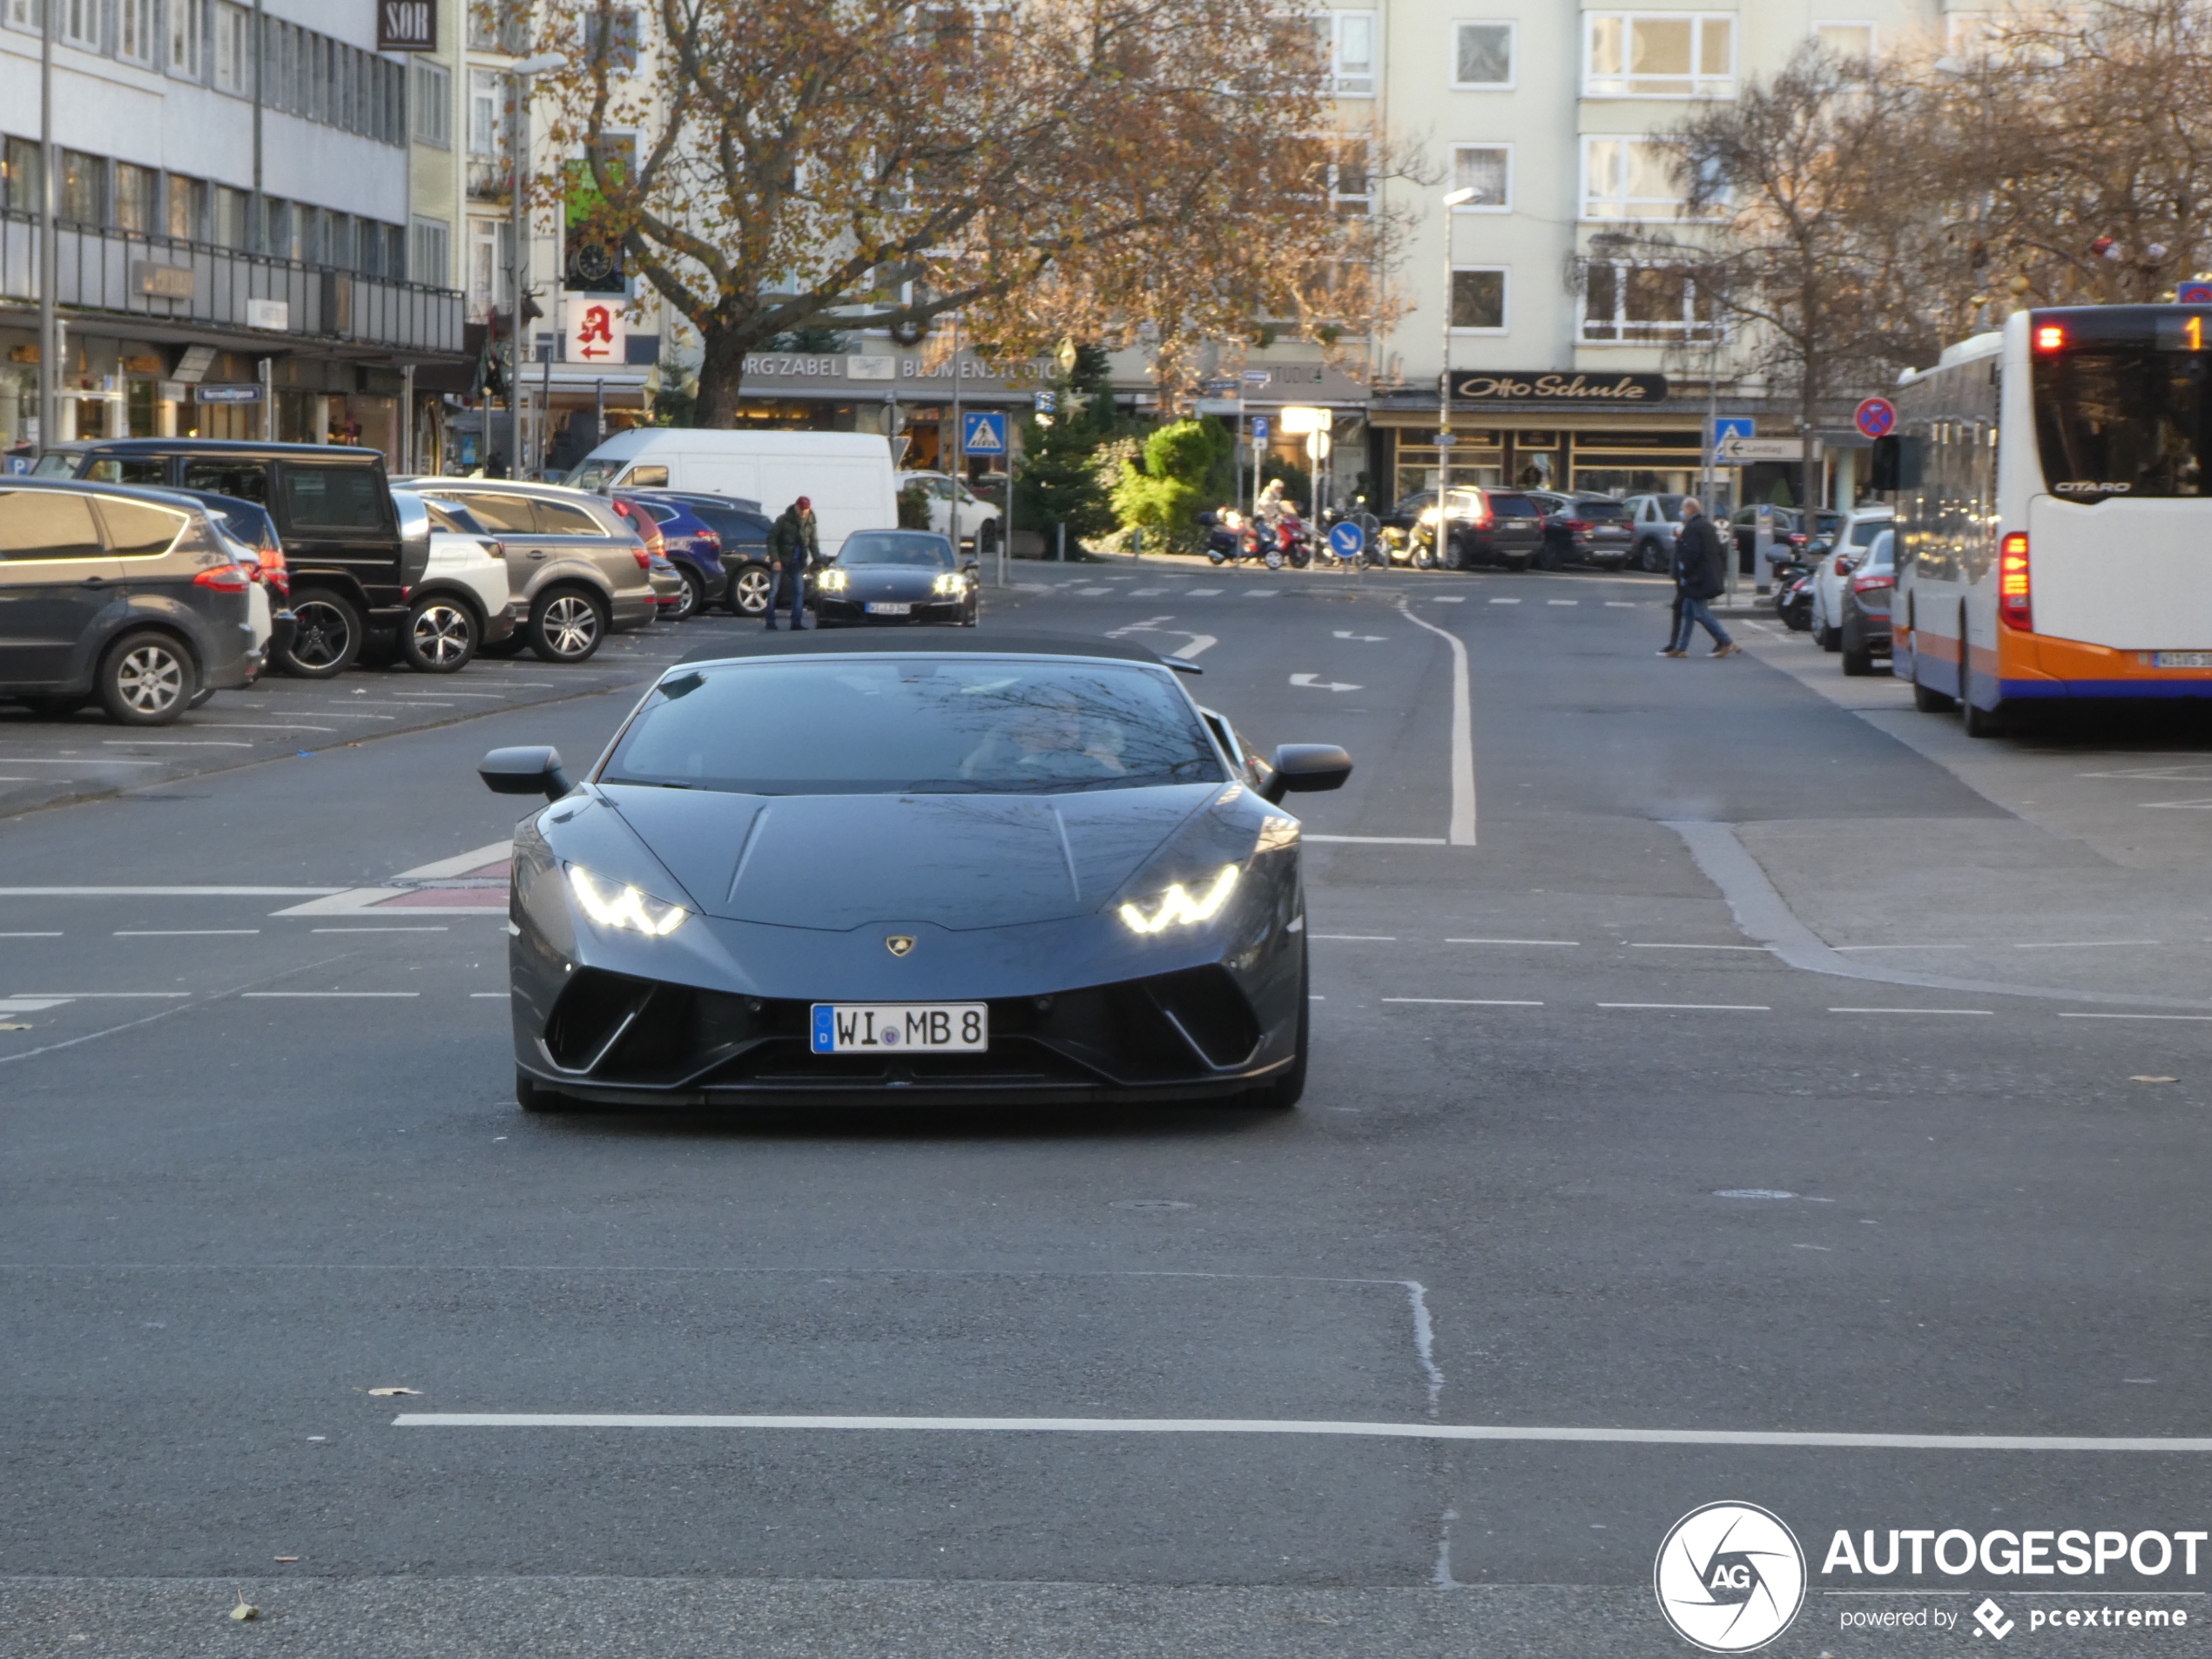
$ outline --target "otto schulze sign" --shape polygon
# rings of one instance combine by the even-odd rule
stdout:
[[[1576,372],[1523,372],[1476,371],[1456,374],[1452,392],[1454,401],[1473,402],[1523,401],[1595,406],[1636,406],[1660,403],[1667,398],[1669,385],[1663,375],[1635,374],[1593,374]]]
[[[437,0],[376,0],[378,51],[387,52],[428,51],[436,50],[438,37]]]

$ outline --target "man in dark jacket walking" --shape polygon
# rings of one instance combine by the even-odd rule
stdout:
[[[1719,532],[1696,499],[1686,499],[1681,506],[1681,525],[1676,541],[1674,568],[1681,598],[1677,631],[1666,655],[1677,658],[1686,656],[1693,623],[1703,626],[1715,641],[1714,658],[1726,658],[1741,651],[1711,611],[1707,602],[1719,596],[1725,588],[1725,557]]]
[[[804,597],[806,573],[821,560],[815,522],[809,497],[800,496],[778,517],[772,528],[766,545],[772,569],[783,583],[782,593],[788,596],[792,631],[804,631]],[[779,595],[772,593],[765,622],[767,631],[775,631]]]

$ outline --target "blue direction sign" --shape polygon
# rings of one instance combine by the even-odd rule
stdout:
[[[963,411],[962,448],[966,454],[980,455],[1004,455],[1008,451],[1006,417],[1003,413],[992,411]]]
[[[1746,440],[1756,437],[1756,424],[1752,416],[1716,417],[1713,420],[1710,442],[1716,451],[1732,436]]]
[[[1366,539],[1363,528],[1357,522],[1347,520],[1338,523],[1330,529],[1328,537],[1332,549],[1339,558],[1347,560],[1356,558],[1364,551]]]

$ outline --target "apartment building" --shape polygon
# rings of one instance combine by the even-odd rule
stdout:
[[[411,374],[464,362],[461,300],[442,274],[413,269],[408,72],[405,59],[376,51],[376,9],[370,1],[43,0],[56,10],[52,119],[56,146],[57,304],[63,326],[56,431],[37,428],[42,0],[0,1],[0,448],[88,435],[252,435],[375,445],[400,461]]]
[[[1794,421],[1741,376],[1708,305],[1680,270],[1602,258],[1604,233],[1680,222],[1680,195],[1649,136],[1678,122],[1696,100],[1732,98],[1746,79],[1777,70],[1807,38],[1843,54],[1881,51],[1966,10],[1939,0],[1697,0],[1688,5],[1631,5],[1603,0],[1378,0],[1332,8],[1324,23],[1341,132],[1389,135],[1419,158],[1436,183],[1419,187],[1340,165],[1336,187],[1345,212],[1410,206],[1415,223],[1398,270],[1404,315],[1337,367],[1310,348],[1279,347],[1254,360],[1273,377],[1251,404],[1319,402],[1339,410],[1334,473],[1346,494],[1363,473],[1370,500],[1386,502],[1448,481],[1624,491],[1689,489],[1702,467],[1710,383],[1722,414],[1755,415],[1763,433],[1796,436]],[[1851,489],[1853,435],[1825,431],[1831,493]],[[1439,377],[1448,368],[1453,383],[1449,460],[1438,444]],[[1468,199],[1447,210],[1442,199],[1464,189]]]

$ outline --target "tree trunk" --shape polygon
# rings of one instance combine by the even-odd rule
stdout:
[[[750,343],[745,333],[726,325],[703,329],[703,357],[698,376],[698,395],[693,420],[700,428],[729,428],[734,426],[740,402],[745,361]]]

